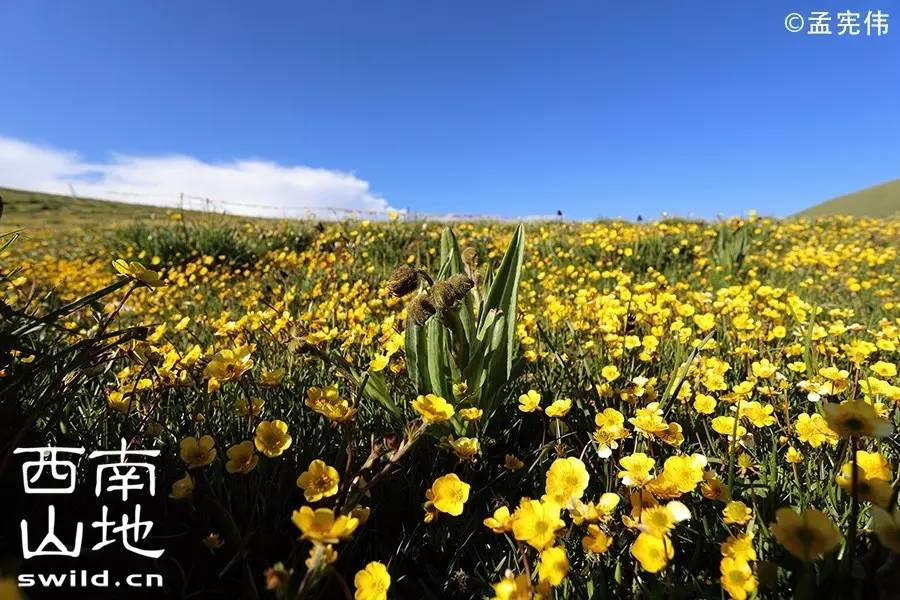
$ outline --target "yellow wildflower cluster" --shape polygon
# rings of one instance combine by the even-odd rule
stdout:
[[[218,250],[145,248],[136,242],[107,251],[70,252],[59,239],[27,239],[0,254],[18,268],[0,284],[2,306],[52,310],[75,305],[53,329],[53,343],[85,348],[76,373],[60,377],[68,419],[81,419],[66,434],[124,437],[163,449],[168,461],[166,502],[178,503],[183,532],[211,517],[223,531],[202,533],[203,551],[234,554],[223,565],[260,565],[253,577],[281,597],[346,596],[375,600],[407,596],[525,598],[689,596],[711,598],[787,597],[800,576],[824,588],[847,570],[859,581],[900,555],[900,512],[895,494],[900,394],[897,365],[900,325],[897,219],[770,220],[755,217],[710,223],[668,220],[658,222],[534,223],[526,227],[520,274],[507,249],[518,234],[507,224],[458,223],[453,237],[436,224],[349,222],[298,226],[293,237],[264,222],[236,225],[232,232],[254,255]],[[48,341],[11,349],[0,371],[0,381],[21,381],[53,355]],[[40,395],[23,394],[23,408],[41,409]],[[244,560],[264,545],[281,554]],[[109,292],[79,306],[79,300],[108,287]],[[38,423],[60,418],[46,412]]]

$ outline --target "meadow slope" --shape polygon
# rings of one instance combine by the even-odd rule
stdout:
[[[167,213],[159,221],[11,240],[0,252],[0,459],[0,485],[15,491],[22,482],[10,449],[26,443],[115,448],[123,438],[140,447],[159,449],[160,493],[143,504],[156,525],[148,544],[165,545],[166,556],[152,566],[164,574],[170,597],[347,597],[390,597],[468,598],[777,597],[891,597],[900,523],[893,515],[900,445],[887,431],[900,423],[897,360],[900,326],[896,219],[749,220],[514,224],[486,223],[419,223],[219,221]],[[43,508],[30,497],[11,494],[0,534],[5,577],[16,573],[18,516]],[[115,569],[134,570],[148,564],[128,553],[107,552],[96,559]],[[71,498],[70,512],[95,519],[96,500],[91,489]]]

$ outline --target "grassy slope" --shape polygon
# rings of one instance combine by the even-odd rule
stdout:
[[[92,227],[108,228],[143,221],[168,222],[170,208],[85,198],[80,198],[0,187],[0,197],[3,201],[3,213],[0,222],[0,233],[16,229],[24,229],[34,232],[54,233],[58,231]],[[186,220],[194,222],[274,222],[270,219],[230,215],[211,212],[184,210],[180,212]]]
[[[847,215],[877,217],[885,217],[900,215],[900,180],[895,180],[867,188],[826,201],[800,212],[795,216],[806,217],[815,217],[833,215]]]
[[[4,188],[0,188],[0,196],[3,200],[2,230],[18,228],[37,229],[55,229],[73,227],[91,227],[102,226],[139,219],[161,219],[166,217],[166,209],[155,207],[89,199],[78,198]]]
[[[4,188],[0,187],[0,195],[4,203],[2,230],[24,228],[33,230],[105,226],[146,219],[165,219],[166,209],[157,207],[109,201],[79,198]],[[900,216],[900,180],[895,180],[838,197],[811,207],[794,215],[801,217],[814,217],[840,214],[875,217]]]

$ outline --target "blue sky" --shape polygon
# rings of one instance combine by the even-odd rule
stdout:
[[[102,164],[112,156],[147,157],[183,155],[203,165],[253,158],[287,168],[300,165],[346,174],[394,207],[433,212],[468,212],[518,216],[562,211],[572,218],[658,216],[662,211],[711,217],[754,209],[781,216],[835,195],[900,176],[900,8],[887,0],[813,3],[797,1],[487,2],[119,2],[17,2],[0,0],[0,83],[0,137],[79,154],[80,162]],[[892,9],[890,32],[884,37],[818,37],[785,32],[784,17],[789,12]],[[180,189],[200,196],[214,193],[204,189]],[[0,170],[0,186],[13,176]]]

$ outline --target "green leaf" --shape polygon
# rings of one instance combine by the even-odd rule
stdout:
[[[514,341],[517,301],[517,295],[524,253],[524,227],[520,224],[516,230],[500,264],[495,274],[481,311],[479,326],[490,310],[497,310],[505,316],[505,349],[502,363],[505,363],[505,377],[509,375],[511,369]]]
[[[443,230],[441,240],[441,272],[439,278],[457,274],[468,274],[465,265],[462,260],[462,256],[456,236],[448,226]],[[476,328],[473,297],[471,293],[466,295],[460,305],[458,316],[465,334],[465,341],[467,346],[471,345],[474,337]]]
[[[408,374],[417,392],[421,393],[426,390],[427,380],[427,367],[425,361],[425,348],[424,335],[420,328],[413,322],[412,318],[407,316],[405,326],[405,356]]]
[[[434,317],[425,324],[425,341],[428,382],[428,390],[447,399],[453,399],[449,360],[449,335],[440,320]]]
[[[403,416],[401,410],[392,399],[383,374],[378,372],[358,373],[352,372],[357,385],[362,385],[365,381],[365,386],[362,391],[366,397],[377,402],[391,414],[395,419],[402,420]]]

